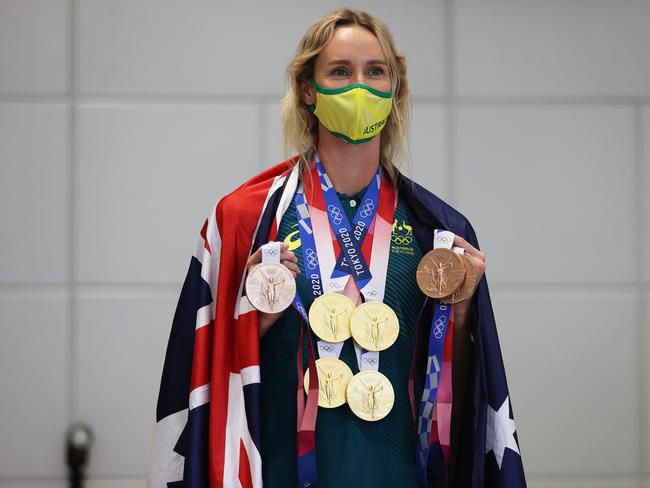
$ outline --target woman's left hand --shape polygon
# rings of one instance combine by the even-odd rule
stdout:
[[[462,302],[455,304],[454,311],[453,349],[452,364],[452,381],[453,399],[451,421],[452,429],[459,424],[464,407],[471,366],[472,351],[471,347],[472,327],[468,318],[473,295]],[[477,271],[477,283],[482,279],[486,269],[486,258],[485,254],[470,244],[463,238],[456,234],[453,245],[464,249],[467,257],[471,260]]]
[[[477,249],[460,236],[455,235],[453,245],[465,249],[465,255],[470,258],[476,269],[478,274],[477,283],[480,281],[486,270],[486,254]],[[471,302],[472,297],[456,304],[455,309],[455,323],[460,324],[465,323]]]

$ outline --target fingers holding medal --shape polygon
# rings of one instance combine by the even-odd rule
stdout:
[[[454,238],[454,246],[464,249],[464,255],[470,260],[477,272],[477,283],[486,271],[486,257],[485,253],[477,249],[460,236],[456,235]]]

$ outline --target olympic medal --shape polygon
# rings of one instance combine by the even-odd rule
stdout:
[[[381,351],[391,346],[396,340],[399,334],[399,321],[397,316],[393,310],[387,305],[378,301],[368,301],[356,307],[352,314],[350,321],[350,329],[352,336],[357,343],[368,351]]]
[[[318,399],[318,406],[325,408],[336,408],[346,403],[346,389],[348,384],[353,377],[353,373],[346,363],[336,358],[319,358],[316,362],[318,377],[319,392]],[[304,374],[304,387],[306,392],[308,392],[309,386],[309,369]]]
[[[441,299],[442,303],[454,304],[466,300],[472,296],[478,284],[478,271],[471,260],[466,254],[462,254],[461,257],[465,266],[466,273],[464,281],[458,289],[449,296]]]
[[[319,338],[327,342],[335,343],[344,341],[350,337],[350,329],[349,325],[350,317],[356,305],[346,296],[340,293],[335,292],[331,292],[323,295],[314,300],[309,310],[309,320],[311,328]]]
[[[277,263],[262,263],[253,267],[246,280],[246,291],[247,297],[250,302],[257,310],[267,313],[275,313],[283,311],[291,305],[296,293],[296,286],[294,277],[288,268],[281,264]]]
[[[422,259],[419,264],[416,274],[416,278],[419,288],[427,295],[433,298],[442,298],[450,295],[459,288],[463,281],[465,276],[465,267],[461,258],[458,254],[451,250],[444,248],[439,248],[428,252]]]
[[[388,378],[381,373],[370,370],[366,370],[357,374],[352,378],[347,386],[347,401],[350,408],[355,415],[364,420],[369,421],[376,421],[385,417],[391,410],[394,404],[395,398],[394,390]]]

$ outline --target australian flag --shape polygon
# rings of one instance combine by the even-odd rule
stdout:
[[[150,488],[262,487],[260,423],[260,381],[258,316],[245,297],[244,284],[246,259],[262,244],[275,239],[282,216],[290,204],[299,182],[299,172],[295,158],[279,164],[250,180],[219,202],[201,229],[197,250],[191,260],[174,317],[164,365],[158,402],[149,483]],[[447,481],[449,487],[526,487],[515,425],[487,282],[484,276],[473,298],[471,367],[464,411]],[[433,229],[444,228],[461,236],[478,248],[475,232],[465,217],[431,193],[399,174],[396,188],[406,203],[414,234],[424,252],[431,250]]]

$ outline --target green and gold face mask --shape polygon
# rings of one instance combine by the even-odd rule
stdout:
[[[384,127],[392,108],[392,92],[383,92],[364,84],[352,84],[344,87],[328,89],[319,85],[314,79],[308,80],[316,90],[316,104],[309,107],[328,131],[337,137],[349,143],[356,144],[367,142],[377,135]]]

